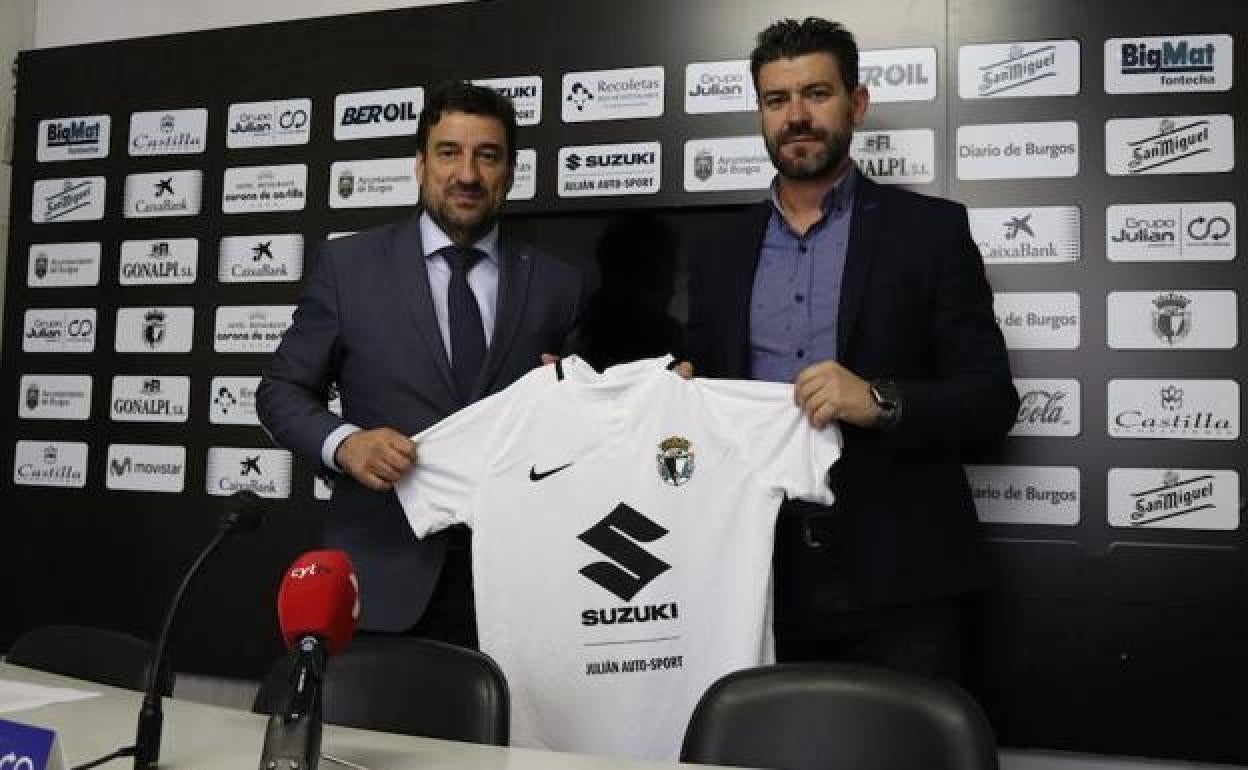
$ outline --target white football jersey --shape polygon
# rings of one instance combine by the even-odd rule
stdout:
[[[480,646],[499,663],[511,687],[512,745],[673,761],[697,699],[711,683],[727,672],[774,661],[770,616],[770,577],[775,518],[784,496],[831,503],[825,474],[841,453],[839,429],[814,430],[794,403],[790,384],[682,378],[667,369],[671,357],[627,363],[598,373],[577,357],[532,371],[505,390],[452,415],[417,436],[418,461],[395,489],[417,537],[463,522],[474,529],[472,559]]]

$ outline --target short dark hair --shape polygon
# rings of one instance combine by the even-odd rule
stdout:
[[[846,90],[852,92],[858,85],[859,52],[856,42],[851,32],[839,23],[816,17],[808,17],[800,22],[790,18],[777,21],[759,33],[750,60],[751,72],[754,84],[757,90],[759,72],[764,65],[780,59],[790,59],[813,53],[829,53],[837,60]]]
[[[425,154],[430,130],[446,112],[458,112],[495,118],[503,125],[510,164],[514,166],[517,153],[516,141],[517,125],[515,110],[511,100],[493,89],[464,82],[451,80],[438,83],[427,91],[423,109],[419,118],[416,138],[419,153]]]

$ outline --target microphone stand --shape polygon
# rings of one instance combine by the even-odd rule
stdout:
[[[317,770],[322,736],[322,684],[328,652],[323,642],[317,636],[308,634],[300,638],[291,675],[292,690],[286,706],[271,716],[266,729],[259,770]]]

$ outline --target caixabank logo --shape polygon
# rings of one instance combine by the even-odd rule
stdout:
[[[962,99],[976,99],[1075,95],[1080,91],[1080,46],[1077,40],[1052,40],[1044,41],[962,46],[959,51],[959,94]]]
[[[1157,468],[1110,468],[1108,475],[1108,520],[1112,527],[1234,531],[1240,527],[1239,473],[1232,470]]]
[[[204,152],[206,146],[207,126],[207,110],[203,108],[137,112],[131,114],[128,143],[128,153],[132,156],[143,156],[197,154]]]
[[[1113,349],[1154,349],[1158,350],[1197,349],[1224,350],[1236,348],[1238,341],[1237,294],[1232,290],[1159,290],[1155,291],[1111,291],[1107,298],[1108,346]]]
[[[198,240],[194,238],[164,238],[166,239],[128,240],[121,244],[119,266],[119,283],[124,286],[137,285],[183,285],[196,283],[197,277],[198,255]]]
[[[261,497],[275,499],[289,497],[291,488],[292,458],[290,451],[274,449],[224,447],[211,447],[208,452],[205,487],[208,495],[227,496],[239,491],[250,491]]]
[[[298,281],[303,276],[304,254],[304,240],[301,234],[262,234],[247,236],[227,236],[220,241],[218,264],[218,280],[222,283],[288,282]]]
[[[1126,438],[1233,441],[1240,436],[1240,407],[1238,382],[1231,380],[1160,379],[1115,379],[1108,382],[1108,434],[1114,438]]]
[[[176,493],[181,493],[184,489],[186,465],[186,450],[185,446],[140,444],[110,444],[107,452],[105,487],[112,490]]]
[[[104,214],[106,179],[102,176],[35,180],[32,191],[31,222],[37,224],[72,221],[90,221],[102,219]]]
[[[1078,524],[1081,516],[1080,501],[1080,469],[1068,466],[1031,466],[969,465],[965,468],[979,520],[983,523],[1073,526]]]
[[[49,288],[95,286],[99,284],[101,257],[101,244],[97,242],[76,242],[72,243],[54,243],[32,244],[29,250],[27,286],[31,288]]]
[[[971,232],[986,264],[1020,264],[1073,262],[1081,257],[1081,215],[1078,206],[1047,206],[1021,207],[973,208],[968,210]]]
[[[129,174],[125,180],[124,213],[125,218],[140,218],[194,216],[200,213],[202,202],[202,172],[194,170]]]
[[[26,486],[44,486],[66,488],[82,488],[86,485],[88,444],[81,442],[43,441],[23,440],[16,443],[13,483]]]
[[[1106,170],[1108,174],[1118,176],[1230,172],[1235,164],[1233,116],[1226,114],[1211,114],[1118,119],[1112,119],[1105,122]]]
[[[1133,262],[1182,262],[1229,261],[1235,258],[1237,237],[1235,204],[1229,201],[1211,202],[1194,202],[1112,205],[1106,210],[1106,256],[1110,261]]]
[[[38,129],[37,161],[42,162],[86,159],[108,157],[109,151],[111,118],[107,115],[83,116],[47,119],[39,122]]]
[[[1233,84],[1233,40],[1230,35],[1212,34],[1108,39],[1104,45],[1104,86],[1107,93],[1116,94],[1229,91]]]

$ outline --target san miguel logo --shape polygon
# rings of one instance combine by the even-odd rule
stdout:
[[[1057,50],[1055,45],[1046,45],[1034,48],[1015,45],[1010,48],[1008,56],[1003,60],[979,67],[980,81],[977,89],[980,96],[992,96],[1024,86],[1056,75]]]
[[[1157,337],[1169,345],[1173,345],[1187,337],[1192,330],[1192,313],[1189,307],[1191,300],[1183,295],[1172,292],[1158,296],[1153,302],[1153,330]]]
[[[1168,519],[1190,515],[1215,507],[1211,501],[1214,493],[1214,477],[1211,473],[1183,479],[1178,472],[1171,470],[1164,473],[1161,486],[1133,493],[1134,509],[1130,515],[1132,526],[1146,526]]]
[[[1127,164],[1129,173],[1142,173],[1166,165],[1211,152],[1210,120],[1205,119],[1191,120],[1180,123],[1166,117],[1160,121],[1157,133],[1128,143],[1131,157]]]

